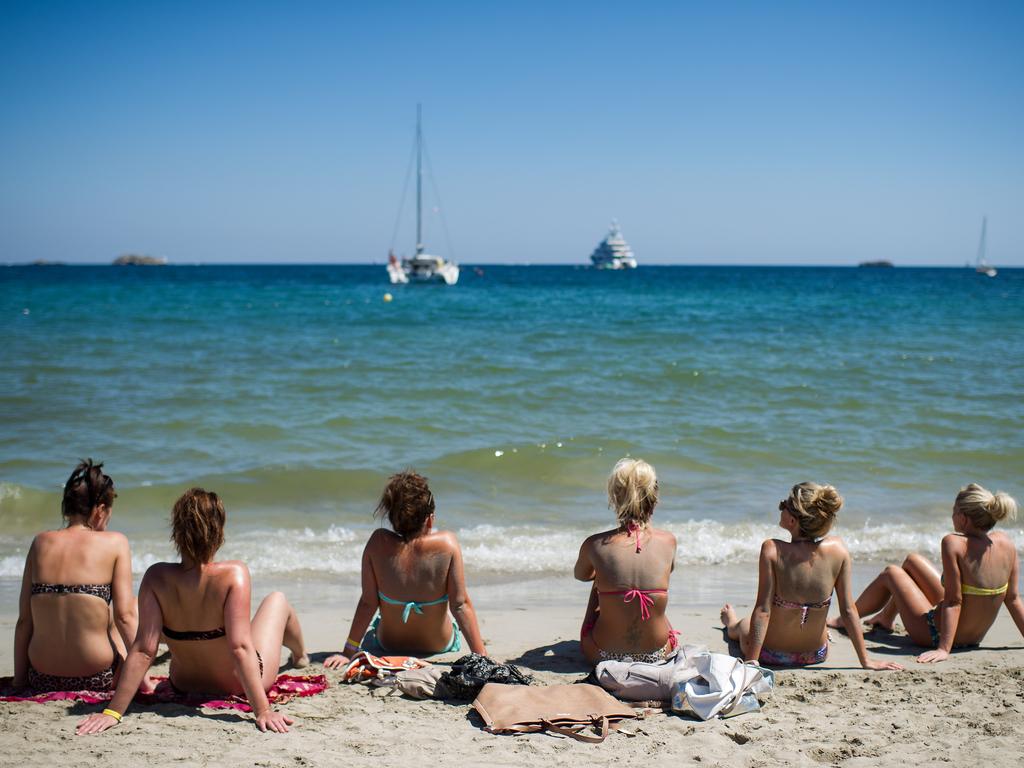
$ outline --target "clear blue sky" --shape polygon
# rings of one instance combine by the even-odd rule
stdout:
[[[417,100],[424,104],[425,132],[456,258],[464,262],[584,262],[614,216],[643,263],[842,263],[884,257],[901,264],[961,265],[974,257],[983,213],[989,216],[989,260],[1001,266],[1024,264],[1024,3],[713,3],[438,3],[224,3],[4,2],[0,12],[0,263],[44,259],[103,263],[126,251],[162,255],[175,262],[380,262],[391,242],[411,146]],[[426,239],[432,250],[450,256],[436,214],[427,212]],[[412,210],[408,201],[397,250],[413,246]]]

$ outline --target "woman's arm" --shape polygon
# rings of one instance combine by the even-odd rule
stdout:
[[[249,703],[253,710],[257,727],[262,732],[269,730],[280,733],[287,732],[294,719],[273,710],[264,689],[255,646],[252,640],[251,625],[251,580],[247,567],[240,563],[234,566],[230,575],[231,580],[224,603],[224,624],[226,637],[234,660],[237,677],[241,682]]]
[[[361,563],[361,592],[342,652],[328,657],[324,662],[324,667],[340,669],[348,665],[351,656],[359,651],[360,644],[368,626],[379,606],[378,585],[372,564],[371,551],[375,535],[371,536],[364,548]]]
[[[957,556],[957,551],[962,548],[963,541],[961,537],[954,534],[943,538],[941,547],[942,557],[944,589],[944,596],[939,608],[941,612],[941,626],[939,642],[936,649],[927,651],[918,656],[917,661],[921,663],[938,663],[948,658],[953,646],[958,625],[962,601],[961,583],[962,579]]]
[[[596,576],[596,571],[591,558],[590,549],[590,537],[583,542],[581,546],[577,562],[574,567],[574,577],[580,581],[593,581]]]
[[[14,635],[14,670],[13,687],[22,688],[26,686],[29,662],[28,657],[28,648],[33,634],[33,621],[31,611],[32,560],[34,555],[35,543],[34,539],[26,558],[19,598],[19,612]]]
[[[465,584],[463,560],[460,546],[454,534],[449,534],[452,546],[452,557],[448,574],[447,591],[449,599],[449,607],[468,643],[471,652],[483,655],[487,654],[478,625],[477,618]]]
[[[749,634],[741,638],[741,649],[746,660],[757,662],[760,655],[770,619],[772,599],[774,592],[774,574],[772,565],[776,552],[774,541],[766,540],[762,545],[759,558],[759,577],[757,597],[751,614]]]
[[[127,650],[133,647],[138,627],[138,608],[132,587],[131,554],[127,538],[119,534],[114,534],[118,536],[117,547],[112,579],[112,598],[114,622]]]
[[[894,662],[882,662],[871,659],[867,654],[860,618],[853,595],[851,575],[852,569],[852,560],[847,550],[843,546],[843,557],[838,578],[835,585],[841,615],[847,634],[853,645],[859,661],[863,668],[871,670],[902,670],[903,666]]]
[[[1016,550],[1011,541],[1011,546],[1013,549],[1013,556],[1010,574],[1008,580],[1008,584],[1007,591],[1004,597],[1004,603],[1021,635],[1024,636],[1024,602],[1021,598],[1018,591],[1019,567],[1019,560],[1016,554]]]
[[[118,717],[97,712],[79,722],[76,731],[77,736],[102,732],[117,724],[126,711],[150,667],[156,654],[163,622],[162,611],[152,586],[152,581],[158,577],[152,574],[157,566],[152,566],[143,578],[139,594],[140,622],[132,645],[125,663],[113,698],[105,710],[116,712]]]

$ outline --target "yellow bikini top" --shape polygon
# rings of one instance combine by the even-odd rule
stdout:
[[[963,595],[992,596],[1003,594],[1008,590],[1008,583],[998,588],[984,588],[973,586],[962,582],[961,587],[961,591]]]

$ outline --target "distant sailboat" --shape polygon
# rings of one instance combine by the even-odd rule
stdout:
[[[983,222],[977,255],[975,269],[977,273],[984,274],[989,277],[994,277],[998,274],[996,268],[988,264],[986,259],[987,239],[987,217],[983,217]]]
[[[425,247],[422,241],[422,152],[423,148],[420,105],[417,106],[416,145],[416,237],[415,255],[411,258],[399,259],[390,251],[387,270],[391,284],[402,284],[411,282],[426,283],[438,283],[453,285],[459,280],[459,265],[440,257],[425,253]]]

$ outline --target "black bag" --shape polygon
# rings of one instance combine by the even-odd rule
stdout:
[[[488,657],[473,653],[460,658],[452,664],[451,671],[443,673],[437,683],[433,698],[445,700],[451,699],[474,700],[485,684],[490,682],[517,685],[530,685],[533,677],[523,674],[516,666],[509,664],[499,664]]]

